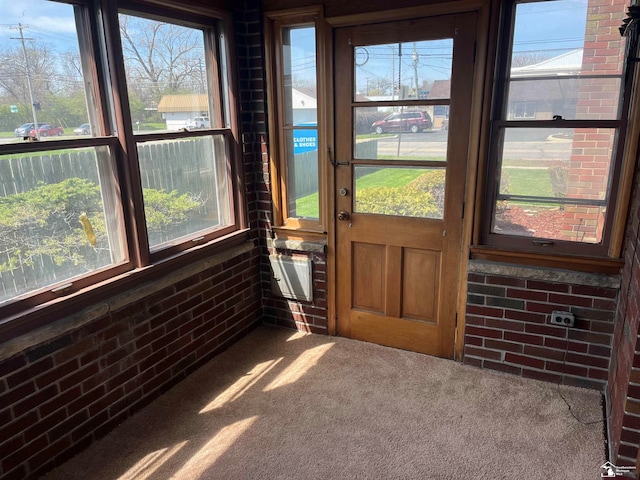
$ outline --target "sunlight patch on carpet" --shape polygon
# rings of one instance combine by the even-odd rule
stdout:
[[[218,396],[210,403],[206,407],[199,411],[199,415],[224,407],[227,403],[235,401],[258,382],[278,364],[284,359],[282,357],[277,359],[267,361],[258,364]]]
[[[228,449],[232,447],[235,443],[261,416],[256,415],[231,424],[223,428],[212,438],[207,442],[193,455],[189,459],[171,478],[189,478],[193,479],[200,478],[208,469],[212,467],[215,463]],[[213,478],[208,475],[203,478]]]
[[[186,440],[171,447],[163,448],[150,453],[144,457],[139,461],[124,474],[119,478],[124,479],[128,479],[145,480],[152,475],[164,464],[188,443]]]
[[[263,391],[265,392],[277,389],[283,386],[290,385],[296,382],[306,374],[312,367],[316,365],[319,361],[335,344],[333,343],[328,343],[306,350],[301,354],[268,385]]]

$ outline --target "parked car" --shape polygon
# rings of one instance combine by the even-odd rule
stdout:
[[[91,127],[89,123],[85,123],[77,127],[73,130],[74,135],[89,135],[91,132]]]
[[[48,124],[44,124],[39,127],[38,132],[40,137],[56,136],[60,136],[64,134],[64,130],[62,127],[50,125]],[[35,129],[31,129],[28,136],[36,137],[36,133]]]
[[[409,131],[415,133],[430,129],[433,127],[431,116],[426,112],[422,111],[411,111],[413,112],[394,113],[388,116],[384,119],[376,122],[372,124],[372,129],[378,134],[390,132]]]
[[[27,137],[30,133],[35,127],[34,123],[25,123],[14,130],[14,135],[17,137]],[[47,124],[43,122],[38,122],[38,125],[41,127]]]
[[[186,126],[187,129],[195,129],[210,128],[210,122],[208,118],[206,117],[195,117],[195,118],[187,121]]]

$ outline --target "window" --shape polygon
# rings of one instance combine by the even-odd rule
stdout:
[[[232,84],[228,71],[225,23],[219,18],[195,17],[155,5],[152,12],[123,10],[110,3],[105,12],[94,9],[96,2],[80,0],[71,3],[43,0],[33,0],[28,9],[39,13],[26,24],[7,9],[6,27],[0,30],[0,124],[4,135],[0,135],[0,315],[11,315],[102,282],[238,230],[243,222],[237,213],[231,172],[237,149],[228,92]]]
[[[274,189],[275,225],[314,231],[323,231],[324,217],[322,213],[324,172],[322,160],[324,156],[321,147],[323,133],[321,127],[322,85],[319,81],[317,67],[319,61],[317,39],[320,14],[319,9],[313,9],[308,12],[291,15],[269,14],[268,26],[270,47],[268,57],[271,66],[269,81],[271,120],[269,137],[273,152],[277,152],[272,159],[272,174],[281,188]]]
[[[119,18],[131,118],[135,138],[142,189],[148,243],[152,252],[213,232],[225,232],[234,227],[229,194],[230,176],[228,170],[230,133],[226,126],[221,78],[210,73],[221,71],[223,65],[217,64],[214,52],[220,50],[214,28],[197,28],[177,24],[172,21],[151,19],[121,11]],[[188,132],[199,132],[198,136],[189,135]]]
[[[626,122],[623,75],[625,42],[617,31],[625,13],[625,4],[617,0],[613,8],[591,0],[553,0],[538,2],[516,2],[504,10],[506,36],[501,43],[508,48],[502,54],[495,109],[489,167],[488,202],[485,217],[484,242],[494,246],[545,252],[606,256],[611,234],[622,152]]]

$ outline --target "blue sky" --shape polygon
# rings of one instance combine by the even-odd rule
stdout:
[[[24,31],[25,38],[31,38],[35,42],[44,42],[49,48],[63,52],[71,49],[76,50],[78,49],[76,32],[72,6],[43,0],[30,0],[25,2],[6,0],[0,0],[0,10],[1,14],[0,27],[0,47],[5,48],[9,46],[19,46],[19,42],[10,38],[19,36],[19,31],[10,29],[21,23],[28,26]]]

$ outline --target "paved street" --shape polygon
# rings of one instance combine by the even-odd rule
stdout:
[[[379,158],[400,156],[408,159],[443,160],[446,155],[448,133],[452,135],[452,141],[455,141],[455,133],[443,130],[418,133],[402,133],[402,135],[374,137],[357,144],[356,153],[357,158]],[[549,140],[549,136],[555,132],[551,130],[544,130],[538,131],[527,129],[529,130],[511,130],[505,146],[505,160],[545,161],[556,160],[569,161],[571,153],[572,141]],[[374,154],[373,146],[378,146]]]

